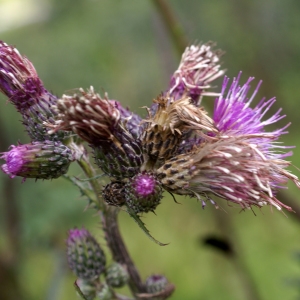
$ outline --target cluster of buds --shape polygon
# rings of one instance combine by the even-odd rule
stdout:
[[[115,294],[114,289],[122,287],[128,282],[129,276],[126,267],[118,263],[114,262],[108,266],[106,266],[106,256],[100,245],[87,229],[81,228],[83,229],[73,229],[69,231],[69,235],[67,241],[67,254],[69,266],[70,268],[77,277],[76,284],[79,289],[79,292],[82,293],[85,298],[91,300],[96,298],[97,299],[105,300],[114,299]]]
[[[143,120],[135,114],[131,114],[113,100],[109,100],[107,96],[103,99],[91,88],[87,93],[80,89],[80,95],[64,96],[57,103],[58,120],[51,127],[50,134],[60,130],[71,130],[89,143],[94,150],[97,165],[111,178],[111,182],[103,189],[103,197],[108,204],[118,206],[125,205],[137,214],[154,210],[161,201],[163,189],[174,194],[196,197],[205,207],[207,200],[217,206],[211,195],[239,204],[242,209],[270,204],[280,210],[283,208],[293,210],[279,201],[275,196],[276,190],[290,180],[300,187],[298,178],[285,169],[291,164],[284,159],[292,152],[283,153],[279,150],[290,147],[279,146],[277,141],[288,125],[275,131],[267,132],[264,127],[283,118],[279,111],[267,120],[261,120],[274,102],[274,98],[267,101],[263,100],[252,109],[250,105],[258,90],[260,83],[251,97],[247,97],[252,77],[243,85],[239,86],[240,74],[228,88],[229,79],[225,77],[221,93],[217,94],[209,92],[210,82],[223,74],[219,64],[220,52],[212,50],[213,44],[208,44],[188,47],[184,53],[178,69],[174,73],[171,79],[169,89],[155,99],[153,105],[148,110],[148,118]],[[217,95],[213,114],[210,118],[201,101],[203,95]]]
[[[57,178],[66,173],[70,164],[75,158],[75,153],[63,143],[68,143],[70,133],[66,131],[61,130],[52,135],[47,134],[48,129],[42,124],[45,122],[54,123],[57,115],[53,107],[57,101],[57,97],[46,90],[33,65],[26,57],[21,55],[17,49],[0,41],[0,91],[7,96],[9,100],[16,108],[23,118],[23,123],[29,136],[31,139],[31,143],[16,146],[12,146],[10,151],[3,153],[0,157],[7,162],[2,166],[2,170],[11,177],[20,176],[24,178],[49,179]]]

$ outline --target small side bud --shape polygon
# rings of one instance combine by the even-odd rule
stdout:
[[[105,201],[108,205],[118,206],[119,207],[125,204],[125,195],[124,193],[125,183],[116,181],[117,182],[112,182],[106,185],[103,190],[102,195]]]
[[[156,274],[149,276],[146,280],[146,289],[148,293],[153,294],[163,291],[168,284],[168,281],[166,277],[162,275]]]
[[[69,236],[67,242],[67,253],[69,266],[76,276],[82,279],[88,280],[92,280],[98,277],[105,270],[106,258],[104,253],[100,246],[93,236],[86,229],[82,228],[83,229],[73,229],[69,231]]]
[[[129,275],[127,271],[126,267],[118,263],[114,262],[107,268],[106,277],[106,281],[108,285],[115,288],[119,288],[123,286],[127,283],[129,279]]]
[[[42,142],[33,142],[29,144],[21,144],[17,146],[11,146],[11,150],[2,154],[1,158],[7,162],[1,168],[3,172],[7,174],[12,178],[19,176],[26,178],[49,179],[58,178],[66,173],[70,164],[74,159],[71,150],[60,142],[48,141]]]
[[[133,177],[126,185],[124,190],[126,199],[126,205],[136,213],[154,211],[159,204],[162,198],[162,188],[160,182],[156,178],[154,174],[147,172],[142,172]]]
[[[115,299],[114,296],[113,292],[109,286],[105,283],[104,282],[101,287],[97,294],[97,299],[102,300],[110,300]]]
[[[96,296],[96,286],[95,282],[92,282],[85,280],[79,278],[79,279],[76,280],[75,284],[80,291],[87,300],[93,300]]]

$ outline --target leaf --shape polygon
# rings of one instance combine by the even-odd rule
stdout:
[[[74,283],[75,288],[78,293],[82,298],[83,299],[85,300],[89,300],[82,292],[76,281]]]
[[[97,203],[97,200],[95,194],[93,190],[89,188],[87,188],[85,184],[80,181],[83,181],[75,177],[71,177],[67,175],[64,175],[64,179],[65,178],[71,182],[78,187],[82,194],[83,195],[87,197],[92,203]]]
[[[142,222],[140,218],[133,210],[128,207],[127,206],[127,211],[128,213],[134,220],[143,231],[148,237],[149,238],[157,244],[161,246],[165,246],[169,244],[168,243],[166,244],[162,243],[157,240],[151,235],[149,231],[146,227],[144,223]]]

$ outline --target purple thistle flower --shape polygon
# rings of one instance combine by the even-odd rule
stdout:
[[[154,174],[149,172],[141,172],[135,176],[125,185],[124,192],[126,203],[126,205],[136,213],[154,211],[160,202],[162,198],[162,188],[160,183]]]
[[[250,98],[246,98],[250,88],[250,84],[254,77],[250,77],[243,86],[239,86],[239,82],[241,73],[239,73],[238,77],[234,79],[225,97],[225,93],[229,82],[229,78],[225,77],[223,83],[221,94],[217,100],[216,98],[213,116],[216,126],[221,132],[225,134],[229,132],[236,135],[243,134],[260,134],[264,132],[264,127],[277,122],[285,117],[285,115],[280,115],[281,109],[276,112],[272,117],[264,121],[261,120],[276,100],[274,97],[266,101],[264,97],[254,108],[249,107],[257,93],[262,81],[259,82],[254,92]],[[289,124],[281,129],[271,132],[275,139],[285,132],[284,131]],[[271,135],[267,134],[265,135],[269,136]]]
[[[266,126],[277,122],[285,117],[285,115],[280,115],[281,109],[279,109],[276,113],[266,120],[262,120],[276,100],[275,97],[268,100],[263,99],[253,108],[249,107],[257,93],[262,81],[260,81],[250,98],[246,97],[250,88],[250,84],[254,78],[250,77],[244,85],[240,86],[239,83],[241,72],[233,81],[226,95],[226,90],[229,82],[229,78],[225,77],[223,83],[221,95],[216,99],[214,108],[213,119],[221,135],[234,136],[247,136],[249,141],[256,144],[266,157],[274,159],[279,158],[284,158],[292,155],[292,151],[285,153],[277,153],[271,150],[272,148],[283,149],[294,148],[287,146],[281,146],[274,142],[283,134],[287,134],[286,128],[291,124],[289,123],[283,127],[270,132],[265,131]]]
[[[71,150],[60,142],[48,141],[42,142],[33,142],[29,144],[21,144],[17,146],[11,146],[11,150],[2,154],[0,158],[5,160],[6,162],[1,168],[3,172],[7,174],[12,178],[19,176],[26,178],[49,179],[57,178],[66,173],[70,164],[74,159]]]
[[[284,169],[290,165],[290,162],[277,158],[269,158],[254,144],[250,142],[248,136],[239,136],[225,137],[220,136],[214,142],[208,141],[201,144],[190,152],[173,157],[157,170],[157,175],[164,188],[175,194],[188,195],[196,197],[204,203],[204,200],[211,200],[210,195],[212,194],[233,203],[237,203],[244,209],[254,206],[260,207],[267,204],[275,206],[280,211],[282,207],[292,212],[292,209],[279,201],[275,196],[276,190],[286,184],[288,180],[293,181],[300,189],[300,183],[298,177]]]
[[[172,76],[168,93],[177,100],[185,96],[190,97],[197,106],[200,101],[200,97],[205,95],[210,96],[215,96],[219,94],[205,91],[211,87],[210,83],[224,74],[224,71],[220,69],[219,61],[223,51],[212,49],[214,45],[213,42],[201,45],[192,45],[186,49],[182,56],[182,58],[178,68]]]
[[[62,132],[58,132],[54,135],[50,137],[42,124],[46,121],[52,123],[54,122],[55,113],[51,107],[56,103],[57,98],[45,89],[33,65],[26,57],[21,55],[16,48],[10,46],[5,43],[0,41],[0,91],[6,95],[23,117],[23,122],[30,137],[33,141],[54,140],[61,140],[65,138],[65,134]]]

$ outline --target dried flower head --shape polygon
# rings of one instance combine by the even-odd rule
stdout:
[[[209,96],[215,96],[219,94],[205,91],[211,88],[210,83],[224,74],[224,70],[220,70],[220,58],[223,53],[219,50],[212,50],[215,44],[210,42],[206,44],[192,45],[186,49],[182,56],[182,58],[178,68],[174,73],[171,79],[169,90],[170,95],[177,99],[187,96],[193,100],[195,104],[199,104],[200,96],[206,95]]]
[[[99,167],[108,175],[115,178],[132,177],[142,164],[143,159],[140,141],[138,137],[138,131],[135,122],[138,122],[139,118],[129,115],[127,110],[123,109],[119,103],[113,100],[109,100],[106,94],[104,99],[99,94],[95,93],[92,87],[86,93],[83,89],[79,89],[80,94],[75,94],[71,96],[64,95],[57,103],[56,109],[59,113],[57,120],[55,125],[45,124],[53,128],[49,131],[50,135],[58,130],[71,130],[78,135],[84,140],[88,142],[93,149],[96,162]]]

